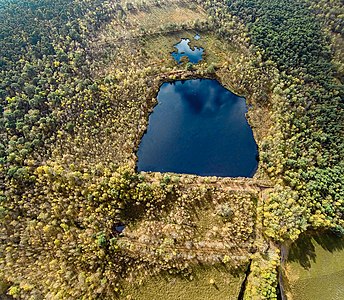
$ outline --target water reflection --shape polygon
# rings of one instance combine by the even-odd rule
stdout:
[[[171,53],[172,57],[179,63],[181,62],[182,57],[188,57],[190,63],[198,63],[202,58],[204,51],[204,49],[195,47],[193,49],[189,46],[190,40],[188,39],[183,39],[177,44],[173,46],[179,51],[176,51]]]
[[[161,86],[158,96],[159,103],[155,108],[149,119],[149,124],[147,132],[143,137],[139,147],[137,171],[152,171],[185,173],[203,175],[230,176],[234,177],[241,176],[250,177],[254,175],[257,167],[257,148],[252,131],[245,117],[247,111],[245,100],[222,87],[216,80],[196,79],[195,80],[177,81],[173,83],[165,83]]]

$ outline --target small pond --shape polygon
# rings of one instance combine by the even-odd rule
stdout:
[[[189,44],[191,40],[187,39],[183,39],[177,44],[173,46],[178,50],[176,51],[171,53],[172,57],[179,63],[181,63],[182,56],[183,57],[188,57],[189,62],[195,64],[202,60],[204,51],[204,49],[195,47],[192,49]],[[194,38],[195,40],[199,40],[200,36],[196,35]]]
[[[234,94],[226,89],[216,80],[202,79],[194,79],[162,84],[158,94],[158,104],[149,118],[148,128],[141,141],[138,152],[138,171],[146,171],[169,172],[193,174],[205,176],[252,177],[256,171],[258,163],[257,158],[258,154],[257,147],[252,131],[245,116],[247,110],[245,99]]]

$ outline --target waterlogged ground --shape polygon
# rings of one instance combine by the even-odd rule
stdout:
[[[179,63],[181,62],[182,57],[187,57],[189,61],[190,62],[195,64],[202,60],[203,52],[204,54],[204,49],[202,48],[195,47],[191,48],[189,44],[191,40],[183,38],[179,43],[174,46],[177,50],[178,51],[172,52],[172,57]],[[194,39],[199,41],[200,37],[199,35],[195,35]]]
[[[339,238],[330,233],[328,234],[321,234],[301,237],[290,249],[288,260],[285,267],[285,282],[288,299],[295,300],[339,300],[344,299],[344,238]]]

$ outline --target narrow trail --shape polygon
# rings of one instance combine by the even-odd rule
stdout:
[[[230,255],[230,258],[234,260],[247,260],[249,253],[241,253],[244,255],[231,255],[232,253],[231,248],[233,248],[234,252],[238,252],[238,248],[234,246],[223,249],[213,248],[209,247],[195,248],[191,248],[183,246],[156,245],[149,243],[140,242],[136,240],[127,238],[122,238],[120,241],[125,244],[126,242],[130,245],[131,244],[144,247],[148,249],[157,251],[158,250],[168,250],[174,252],[178,251],[179,253],[183,252],[185,254],[191,254],[204,253],[216,255],[216,254],[225,255]],[[136,252],[132,250],[126,249],[134,252]],[[246,251],[241,251],[244,252]]]
[[[248,178],[236,178],[210,177],[202,177],[191,175],[184,174],[180,175],[175,174],[171,173],[164,173],[164,175],[172,176],[177,176],[180,182],[176,183],[179,187],[186,189],[190,187],[194,187],[217,188],[222,190],[245,191],[255,191],[262,192],[268,189],[273,189],[273,183],[267,180],[259,180]],[[147,172],[148,173],[143,172],[145,176],[148,183],[155,184],[160,184],[163,178],[161,173]]]

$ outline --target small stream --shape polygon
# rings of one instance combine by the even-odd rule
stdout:
[[[248,277],[251,271],[251,266],[252,260],[250,260],[246,270],[245,273],[245,277],[243,282],[242,283],[238,297],[238,300],[243,300],[244,298],[245,291],[247,286]]]

